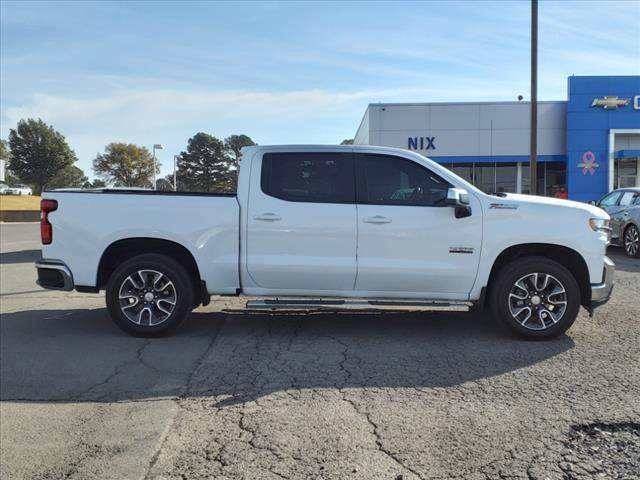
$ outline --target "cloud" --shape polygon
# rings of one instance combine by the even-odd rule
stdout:
[[[110,142],[127,142],[145,145],[161,142],[167,147],[161,155],[167,165],[169,156],[184,149],[188,138],[199,131],[205,131],[221,137],[234,133],[246,133],[261,143],[317,142],[334,143],[353,135],[368,102],[397,97],[404,92],[396,90],[365,90],[343,91],[313,90],[281,91],[198,90],[184,89],[121,90],[90,97],[37,94],[29,97],[24,103],[11,106],[2,105],[2,136],[6,137],[10,128],[23,118],[41,118],[63,134],[80,159],[79,166],[90,174],[90,160]]]
[[[2,136],[6,137],[8,129],[24,118],[41,118],[63,133],[80,159],[79,166],[90,174],[91,159],[110,142],[128,142],[147,146],[161,141],[167,148],[159,155],[166,165],[171,165],[170,156],[184,149],[188,138],[199,131],[206,131],[222,138],[233,133],[246,133],[260,143],[334,143],[353,136],[368,103],[383,101],[457,100],[491,98],[505,98],[506,85],[486,84],[482,86],[470,81],[450,88],[424,88],[420,87],[389,89],[337,90],[316,89],[283,91],[178,89],[118,90],[95,96],[73,96],[38,94],[31,96],[22,104],[10,106],[3,105],[2,118]]]
[[[498,85],[487,88],[410,88],[396,89],[333,91],[319,89],[286,91],[203,90],[181,89],[123,90],[94,97],[80,97],[40,94],[36,94],[23,104],[3,108],[4,125],[15,125],[19,119],[31,117],[42,118],[70,136],[91,134],[101,132],[130,137],[132,133],[155,132],[159,129],[173,128],[200,123],[221,128],[227,123],[236,124],[242,121],[251,123],[269,121],[278,123],[324,117],[356,108],[362,114],[368,102],[387,101],[413,101],[427,96],[433,100],[444,99],[463,99],[468,95],[475,98],[499,96],[506,91]]]

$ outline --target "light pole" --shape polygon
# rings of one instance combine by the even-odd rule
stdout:
[[[174,155],[174,170],[173,181],[174,191],[177,191],[177,179],[176,181],[177,164],[179,156],[180,155]]]
[[[152,147],[153,153],[153,189],[156,190],[157,184],[156,186],[157,181],[156,176],[156,150],[160,150],[164,148],[162,144],[153,144],[153,149]]]
[[[538,50],[537,46],[538,40],[538,0],[531,0],[531,93],[530,116],[530,194],[534,195],[538,195],[537,186],[537,64]]]

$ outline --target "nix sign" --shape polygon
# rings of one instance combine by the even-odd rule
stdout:
[[[435,141],[435,137],[408,137],[408,150],[436,150]]]

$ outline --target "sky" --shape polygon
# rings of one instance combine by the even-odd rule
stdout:
[[[4,140],[20,118],[41,118],[62,133],[79,158],[78,165],[92,178],[91,161],[110,142],[133,143],[150,148],[156,142],[166,147],[158,153],[164,175],[173,171],[172,156],[186,149],[187,140],[200,130],[222,138],[232,134],[247,134],[260,144],[335,144],[354,135],[369,102],[509,101],[529,97],[530,9],[529,1],[361,2],[33,2],[1,0],[0,5],[0,135]],[[565,100],[568,75],[640,75],[640,1],[539,2],[539,100]]]

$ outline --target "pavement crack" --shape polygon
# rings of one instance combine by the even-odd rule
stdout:
[[[150,339],[146,339],[136,350],[135,358],[127,360],[117,365],[114,369],[114,371],[103,380],[92,385],[78,394],[69,397],[68,401],[77,401],[84,400],[86,396],[95,390],[107,384],[122,372],[124,368],[134,362],[142,361],[140,359],[143,351],[150,343]]]
[[[219,323],[209,343],[200,357],[196,361],[192,370],[188,376],[185,385],[185,389],[184,393],[180,398],[185,398],[190,395],[193,383],[193,379],[196,373],[204,362],[207,356],[215,344],[219,337],[222,329],[228,317],[229,316],[225,316]]]
[[[367,421],[371,428],[372,433],[375,438],[375,443],[378,450],[389,458],[401,468],[415,475],[422,480],[426,479],[421,473],[407,465],[391,451],[384,446],[379,430],[379,426],[373,421],[370,414],[361,410],[355,402],[347,396],[347,392],[342,388],[338,388],[343,400],[350,405],[356,413]],[[344,383],[348,385],[352,375],[352,371],[345,366],[348,359],[349,345],[338,338],[334,337],[329,337],[343,347],[341,354],[342,358],[339,363],[340,370],[344,372],[346,376]]]
[[[157,462],[172,429],[176,422],[177,417],[183,407],[181,401],[185,399],[190,394],[194,375],[204,362],[208,354],[216,343],[227,317],[225,316],[219,323],[217,329],[213,334],[209,343],[202,354],[196,361],[192,370],[186,380],[184,393],[179,398],[173,399],[177,407],[175,414],[172,417],[164,431],[157,448],[151,458],[146,470],[144,480],[151,478],[151,473]],[[143,349],[139,349],[138,359],[139,358]]]

